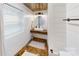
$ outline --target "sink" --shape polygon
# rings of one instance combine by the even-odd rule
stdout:
[[[34,30],[41,31],[43,31],[43,28],[34,28]]]

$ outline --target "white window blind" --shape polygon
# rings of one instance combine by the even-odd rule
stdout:
[[[24,13],[17,9],[7,5],[4,5],[3,12],[4,26],[4,34],[5,36],[14,34],[18,32],[24,31]]]

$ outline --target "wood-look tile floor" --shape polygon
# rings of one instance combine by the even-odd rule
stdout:
[[[30,42],[17,53],[16,56],[20,56],[24,54],[22,53],[24,53],[26,49],[27,52],[25,53],[29,52],[33,54],[35,54],[39,56],[48,56],[48,49],[47,44],[47,40],[37,38],[33,38]],[[44,43],[45,44],[43,48],[44,48],[46,49],[39,48],[29,44],[31,44],[31,42],[34,42],[32,41],[38,42],[43,44]],[[40,46],[40,45],[39,44],[39,46]],[[27,56],[27,55],[26,54],[26,56]]]

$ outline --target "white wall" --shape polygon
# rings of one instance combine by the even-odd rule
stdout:
[[[78,53],[79,56],[79,21],[71,21],[66,23],[67,27],[67,48],[76,48],[78,50],[76,50]],[[75,19],[79,19],[79,3],[71,3],[67,4],[67,8],[66,6],[67,10],[67,15],[66,13],[67,17],[68,18]]]
[[[2,24],[1,26],[2,21],[1,20],[3,19],[2,16],[2,4],[0,4],[0,56],[2,55],[2,39],[1,41],[2,37]]]
[[[50,49],[53,49],[54,53],[57,53],[58,51],[63,49],[66,45],[66,24],[63,20],[66,16],[66,5],[63,3],[51,3],[53,4],[49,3],[48,6],[48,39],[49,53],[50,56]]]
[[[9,56],[14,55],[26,44],[27,44],[27,43],[30,39],[31,38],[30,35],[30,31],[31,21],[31,17],[28,16],[27,20],[26,18],[25,21],[26,25],[25,23],[25,28],[24,32],[18,33],[12,37],[11,37],[7,39],[1,39],[4,41],[3,44],[4,47],[3,50],[4,48],[3,55],[5,55]],[[10,4],[12,5],[22,10],[23,10],[23,13],[24,11],[27,15],[25,16],[29,15],[32,15],[32,11],[27,8],[22,4],[16,4],[18,3],[14,4]],[[2,19],[2,21],[3,21],[3,20]],[[2,23],[2,25],[3,25],[3,24]]]
[[[1,43],[3,43],[1,42],[1,36],[0,36],[0,55],[1,55],[1,51],[3,50],[1,49]],[[1,30],[0,30],[0,35],[1,35]],[[0,27],[1,27],[1,23],[0,23]],[[1,29],[1,28],[0,29]]]
[[[37,11],[34,12],[34,14],[37,14],[38,12],[42,12],[44,16],[45,15],[48,15],[48,8],[47,10]]]

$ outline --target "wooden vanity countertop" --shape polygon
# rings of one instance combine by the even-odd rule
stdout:
[[[47,35],[47,30],[40,31],[32,29],[33,30],[30,30],[31,33],[35,33]]]

